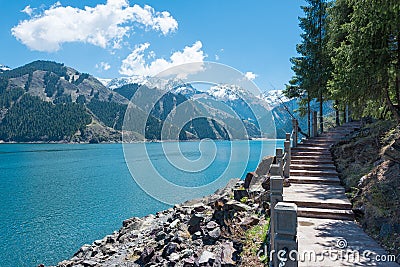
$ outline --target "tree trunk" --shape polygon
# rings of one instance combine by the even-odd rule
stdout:
[[[318,82],[319,86],[319,99],[320,123],[320,130],[322,134],[324,129],[323,124],[323,106],[322,85],[321,76],[320,72],[322,71],[322,26],[322,0],[320,0],[319,3],[319,30],[319,62],[319,78]]]
[[[400,106],[400,84],[399,71],[397,71],[396,76],[396,95],[397,105]]]
[[[320,112],[319,116],[320,122],[319,121],[320,125],[320,131],[322,134],[324,129],[323,124],[323,104],[322,89],[320,89],[319,96],[319,114]]]
[[[340,117],[338,104],[338,100],[335,100],[335,112],[336,126],[340,126]]]
[[[396,73],[396,96],[397,106],[400,107],[400,33],[398,33],[397,38],[397,56]]]
[[[310,101],[311,101],[309,93],[307,93],[307,104],[308,120],[308,136],[311,136],[311,112]]]
[[[395,106],[390,98],[388,86],[386,86],[384,90],[385,90],[385,99],[387,104],[389,108],[396,120],[399,125],[400,123],[400,113],[399,106]]]

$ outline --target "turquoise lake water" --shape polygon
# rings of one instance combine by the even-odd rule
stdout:
[[[129,158],[133,173],[146,176],[145,161],[150,162],[156,171],[163,174],[167,180],[181,186],[200,186],[210,183],[223,174],[220,181],[224,182],[233,177],[244,177],[247,172],[255,169],[261,157],[267,155],[273,155],[276,147],[283,147],[283,140],[266,140],[262,141],[224,141],[212,142],[215,152],[206,145],[202,150],[200,142],[163,143],[168,148],[164,154],[162,143],[130,144],[124,147],[120,144],[0,144],[0,267],[21,266],[36,266],[41,263],[52,265],[71,257],[82,245],[104,237],[120,228],[123,220],[135,216],[140,217],[171,207],[146,194],[133,179],[126,163],[123,150],[130,151]],[[200,157],[210,162],[205,169],[199,172],[194,172],[173,166],[185,165],[187,160],[191,160],[193,166]],[[209,187],[203,191],[192,194],[190,198],[198,197],[212,193]],[[160,194],[173,195],[177,192],[164,192],[159,188]],[[174,150],[177,143],[182,154]],[[251,152],[249,158],[245,156],[247,152]],[[143,153],[143,145],[147,150]],[[232,153],[233,145],[236,152]]]

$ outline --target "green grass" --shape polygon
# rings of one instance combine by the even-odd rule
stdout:
[[[245,240],[242,253],[241,254],[242,258],[246,258],[246,259],[251,261],[260,263],[264,263],[264,264],[268,262],[268,254],[265,250],[263,254],[259,259],[257,255],[261,248],[264,248],[266,245],[268,232],[270,223],[270,218],[266,218],[266,220],[261,224],[252,227],[245,232]]]
[[[240,202],[244,204],[246,204],[248,200],[248,197],[244,197],[240,199]]]

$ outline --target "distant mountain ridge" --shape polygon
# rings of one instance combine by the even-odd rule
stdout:
[[[67,142],[76,141],[95,141],[101,139],[114,141],[118,139],[118,134],[115,130],[108,127],[97,117],[94,111],[87,108],[85,103],[89,103],[94,99],[101,101],[107,101],[111,99],[120,105],[127,104],[128,100],[105,87],[96,79],[88,74],[82,73],[58,63],[46,61],[36,61],[26,65],[0,73],[0,96],[2,100],[0,104],[0,139],[4,141],[15,141],[19,142],[36,141],[63,141]]]
[[[0,73],[0,140],[8,142],[12,141],[21,142],[47,142],[52,141],[61,142],[88,142],[121,141],[121,136],[124,120],[130,96],[123,92],[124,88],[117,90],[112,90],[106,87],[98,80],[89,74],[79,72],[74,69],[55,62],[43,61],[36,61],[14,69],[7,69]],[[167,113],[180,103],[188,100],[184,95],[171,93],[158,101],[149,115],[139,107],[132,107],[135,117],[135,124],[131,130],[132,141],[160,140],[163,125],[172,133],[176,134],[164,138],[187,140],[192,139],[208,138],[215,139],[231,139],[224,127],[211,119],[201,118],[194,120],[181,129],[164,122]],[[161,91],[155,88],[147,88],[154,95],[160,94]]]
[[[104,79],[98,78],[107,88],[114,90],[122,87],[125,85],[134,84],[138,86],[144,85],[148,87],[154,87],[170,91],[176,94],[181,94],[187,97],[196,99],[201,98],[211,98],[218,101],[233,101],[238,99],[238,90],[242,95],[247,92],[243,89],[236,85],[220,84],[222,85],[211,86],[209,90],[205,91],[196,89],[192,84],[185,83],[180,80],[165,80],[161,78],[141,76],[137,75],[137,76],[115,78],[113,79]],[[271,108],[271,109],[279,105],[283,102],[291,101],[282,94],[282,90],[270,90],[256,97],[266,102]]]
[[[185,96],[189,99],[194,99],[211,107],[215,107],[228,113],[233,111],[244,120],[248,119],[255,120],[248,111],[247,105],[243,105],[234,90],[243,90],[237,86],[225,85],[212,86],[210,90],[204,91],[198,90],[189,84],[183,84],[173,88],[170,86],[166,88],[176,94],[181,94]],[[298,115],[299,106],[296,99],[289,99],[283,95],[283,91],[274,89],[265,92],[255,97],[264,102],[269,106],[275,122],[276,134],[276,138],[285,138],[285,134],[292,131],[292,117],[289,113],[293,114],[295,118],[299,119],[299,124],[302,130],[307,131],[307,118]],[[114,79],[108,85],[113,88],[117,85],[125,85],[133,82],[138,86],[146,84],[157,84],[161,86],[168,83],[165,81],[157,82],[158,78],[153,78],[151,83],[149,78],[141,76],[135,76],[131,78],[120,78]],[[247,130],[252,132],[251,137],[259,137],[260,133],[256,125],[243,121],[247,126]],[[328,102],[324,104],[324,113],[329,113],[333,112],[332,103]],[[316,111],[318,110],[315,100],[312,103],[312,109]],[[179,81],[175,81],[175,84],[179,84]],[[227,108],[232,109],[230,112]],[[221,106],[222,102],[225,106]]]
[[[177,79],[167,80],[135,76],[115,79],[98,79],[89,74],[80,72],[63,64],[47,61],[36,61],[14,69],[3,66],[0,68],[0,141],[33,142],[104,142],[121,141],[122,132],[129,101],[136,92],[140,90],[138,102],[129,108],[131,123],[126,129],[129,134],[129,141],[160,140],[164,138],[171,140],[182,140],[207,138],[214,139],[249,139],[263,137],[275,137],[275,126],[277,138],[284,138],[284,134],[291,131],[291,117],[283,107],[283,102],[293,113],[298,107],[296,100],[290,100],[282,96],[280,91],[271,91],[259,96],[254,96],[239,86],[224,84],[212,86],[206,91],[197,90],[192,84],[186,84]],[[185,125],[178,125],[169,118],[168,114],[175,114],[177,121]],[[181,116],[174,111],[178,106],[185,108]],[[300,119],[300,125],[304,128],[305,119]],[[163,127],[168,135],[161,137]],[[266,112],[270,106],[272,112]],[[272,115],[275,120],[275,125],[272,121]],[[151,102],[152,106],[148,109]]]

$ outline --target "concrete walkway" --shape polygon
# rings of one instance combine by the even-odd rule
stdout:
[[[298,266],[386,266],[391,267],[400,265],[388,261],[390,256],[354,222],[354,216],[351,204],[345,195],[344,189],[341,185],[329,149],[332,145],[359,127],[359,123],[350,123],[334,129],[318,137],[304,141],[292,150],[290,177],[291,187],[284,187],[283,198],[285,202],[297,203],[298,209],[298,240],[300,260]]]

